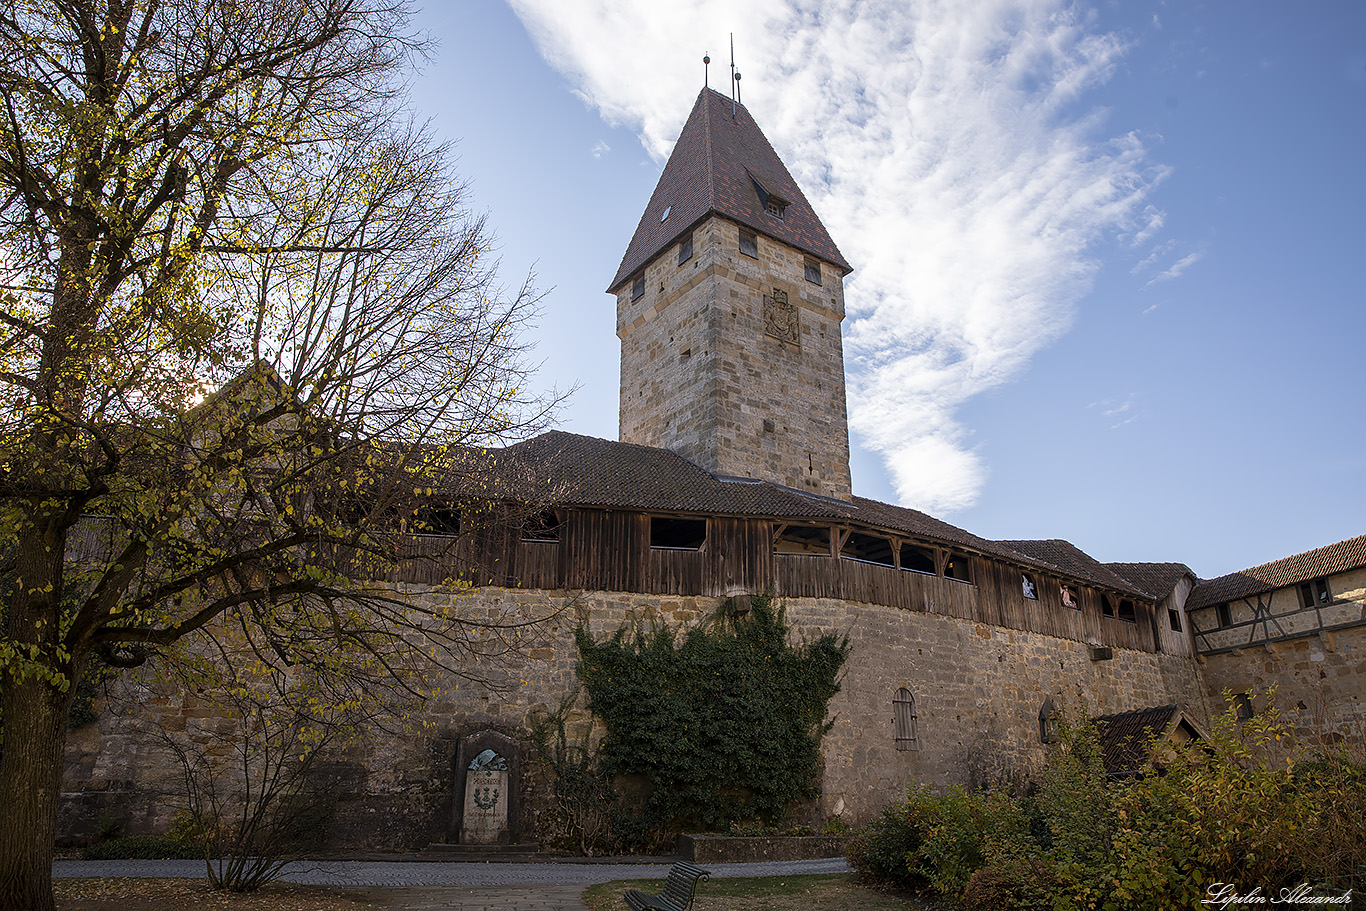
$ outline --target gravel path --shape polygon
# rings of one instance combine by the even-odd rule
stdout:
[[[664,864],[538,863],[339,861],[306,861],[290,864],[280,878],[293,883],[341,886],[382,886],[393,887],[461,885],[489,886],[549,884],[589,884],[617,879],[648,879],[665,877],[670,866]],[[140,860],[102,861],[62,860],[53,863],[53,877],[97,877],[198,878],[204,875],[203,861],[183,860],[146,861]],[[850,872],[844,858],[816,860],[752,863],[706,864],[714,877],[743,877]]]

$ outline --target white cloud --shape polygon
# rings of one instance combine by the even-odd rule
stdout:
[[[595,159],[601,159],[603,156],[611,151],[611,147],[603,140],[598,140],[592,148],[591,153]]]
[[[882,453],[901,502],[938,513],[971,506],[985,481],[986,468],[954,414],[968,398],[1009,380],[1070,324],[1073,307],[1091,286],[1094,245],[1111,236],[1142,245],[1162,228],[1162,213],[1146,204],[1146,194],[1163,175],[1135,134],[1103,138],[1099,114],[1080,103],[1085,92],[1106,80],[1125,50],[1118,38],[1094,31],[1091,21],[1064,0],[757,0],[743,4],[705,0],[687,6],[616,0],[509,0],[543,54],[610,123],[632,126],[657,161],[666,157],[701,82],[701,51],[711,52],[711,86],[728,90],[727,30],[734,29],[745,102],[857,270],[847,285],[846,357],[850,368],[850,423],[863,443]]]
[[[1145,287],[1161,282],[1172,280],[1181,276],[1189,267],[1203,258],[1203,252],[1198,251],[1187,255],[1166,270],[1156,276],[1147,283]]]

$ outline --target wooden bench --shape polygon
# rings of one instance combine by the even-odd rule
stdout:
[[[673,865],[668,874],[663,891],[658,895],[652,895],[636,890],[628,890],[624,896],[626,903],[632,911],[645,911],[650,908],[659,911],[687,911],[692,905],[697,885],[700,881],[710,875],[709,871],[687,862],[680,862]]]

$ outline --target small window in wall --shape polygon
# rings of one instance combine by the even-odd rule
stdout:
[[[1304,607],[1313,607],[1330,603],[1331,597],[1326,577],[1301,583],[1299,587],[1301,600]]]
[[[1223,603],[1216,606],[1215,610],[1217,626],[1219,629],[1230,627],[1232,624],[1230,604]]]
[[[1233,706],[1235,710],[1236,717],[1238,721],[1245,721],[1249,720],[1253,717],[1254,713],[1250,695],[1246,693],[1240,693],[1233,696]]]
[[[800,554],[830,556],[830,540],[828,528],[789,525],[782,530],[774,540],[774,552],[781,554]]]
[[[690,235],[679,243],[677,264],[681,265],[693,257],[693,237]]]
[[[891,540],[882,537],[854,532],[849,535],[841,550],[841,557],[854,560],[888,566],[894,566]]]
[[[1024,598],[1030,600],[1037,600],[1038,596],[1037,584],[1033,576],[1027,573],[1021,573],[1022,594]]]
[[[1168,611],[1170,630],[1177,632],[1182,632],[1182,627],[1180,613],[1178,610],[1169,608]]]
[[[645,292],[645,278],[643,274],[634,279],[632,285],[631,300],[634,301],[642,297]]]
[[[461,521],[459,509],[433,509],[419,511],[411,528],[415,534],[453,537],[461,535]]]
[[[1041,742],[1047,744],[1059,742],[1059,732],[1058,728],[1059,714],[1050,695],[1044,701],[1039,711],[1038,717]]]
[[[931,549],[910,543],[903,543],[901,547],[900,564],[902,570],[932,575],[937,575],[935,556]]]
[[[688,550],[693,551],[700,551],[706,539],[706,521],[702,519],[688,519],[661,517],[653,517],[651,521],[651,532],[650,545],[652,549]]]
[[[1132,623],[1136,623],[1136,612],[1134,602],[1128,599],[1120,599],[1118,607],[1118,617],[1120,620]]]
[[[966,556],[956,553],[950,553],[945,563],[944,577],[971,584],[972,578],[969,560]]]
[[[1060,585],[1060,595],[1063,606],[1075,610],[1080,610],[1081,608],[1078,598],[1069,585],[1064,583]]]
[[[521,541],[525,543],[559,543],[560,525],[558,515],[552,510],[547,510],[529,518],[524,522],[521,534]]]
[[[739,250],[742,255],[747,256],[758,259],[757,236],[752,232],[741,230],[739,234]]]
[[[902,687],[897,690],[893,700],[894,718],[894,741],[897,750],[919,750],[915,700],[909,689]]]
[[[805,260],[804,269],[805,280],[818,286],[822,285],[822,276],[820,262],[809,258]]]
[[[1101,598],[1102,615],[1105,617],[1114,618],[1116,615],[1114,605],[1110,598],[1107,594],[1102,593]]]

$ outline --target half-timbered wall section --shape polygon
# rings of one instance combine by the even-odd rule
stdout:
[[[1019,564],[957,545],[845,524],[824,525],[747,517],[668,515],[622,510],[561,508],[552,522],[536,521],[528,528],[487,528],[461,538],[419,537],[413,545],[415,554],[390,581],[436,584],[456,578],[509,588],[622,592],[719,597],[772,590],[781,597],[838,599],[931,613],[1095,644],[1152,652],[1160,651],[1155,605],[1130,591],[1105,589],[1021,557]]]
[[[1366,567],[1348,572],[1313,578],[1282,588],[1209,603],[1189,611],[1199,654],[1209,655],[1302,637],[1366,626]]]
[[[1197,650],[1204,660],[1203,674],[1208,700],[1217,709],[1223,705],[1225,692],[1242,701],[1241,711],[1257,709],[1274,686],[1276,703],[1288,721],[1305,732],[1333,741],[1343,737],[1359,738],[1366,727],[1366,553],[1366,535],[1198,584],[1186,602]]]

